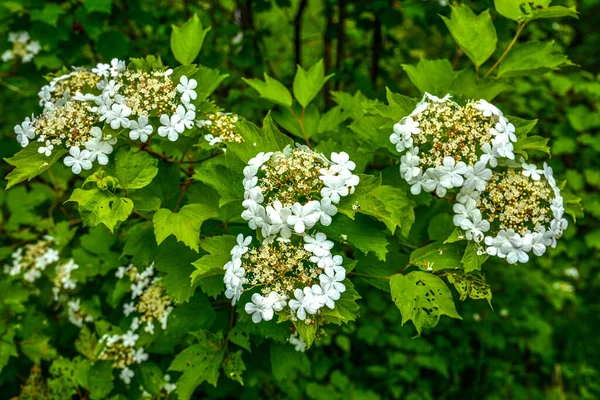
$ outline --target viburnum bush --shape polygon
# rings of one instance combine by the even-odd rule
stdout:
[[[318,97],[330,85],[330,61],[318,60],[308,70],[298,65],[290,87],[264,72],[264,79],[244,78],[255,100],[272,108],[255,124],[238,109],[222,107],[215,92],[228,76],[213,66],[195,64],[209,30],[195,14],[182,26],[172,26],[169,48],[178,64],[169,65],[159,55],[104,57],[106,61],[58,68],[44,76],[47,82],[37,88],[39,105],[20,117],[11,139],[20,150],[4,160],[11,166],[0,201],[8,210],[0,252],[3,264],[0,363],[3,379],[27,369],[19,390],[21,398],[66,399],[219,398],[239,395],[240,385],[253,388],[247,397],[303,398],[302,392],[266,386],[271,373],[278,382],[311,368],[305,355],[318,350],[324,377],[333,361],[325,358],[330,349],[356,346],[347,337],[357,331],[358,340],[384,347],[411,349],[420,338],[401,346],[394,335],[420,335],[448,319],[466,317],[454,300],[486,300],[492,314],[492,293],[508,290],[502,274],[534,268],[529,260],[549,258],[582,213],[580,199],[567,184],[561,164],[553,170],[548,138],[537,134],[536,124],[552,117],[543,110],[523,112],[516,99],[496,104],[495,98],[516,83],[573,65],[552,41],[521,41],[522,32],[542,19],[578,16],[574,9],[542,2],[495,1],[494,22],[488,9],[478,15],[467,5],[452,6],[442,19],[459,49],[471,61],[462,69],[445,59],[421,59],[416,65],[402,64],[418,98],[388,90],[385,102],[337,90],[325,93],[331,104]],[[10,33],[3,61],[20,68],[48,51],[24,31]],[[331,386],[311,387],[311,399],[353,390],[335,371],[331,375]],[[497,25],[517,30],[505,47],[498,46]],[[379,377],[407,356],[397,352],[396,360],[369,372]],[[31,14],[31,18],[51,18],[51,3]],[[555,289],[563,296],[573,291],[568,282],[557,281]],[[243,40],[224,29],[212,34],[229,41]],[[402,392],[388,388],[382,397],[402,398]],[[482,316],[478,313],[460,325],[478,324]],[[374,392],[360,392],[356,398],[378,398]],[[448,367],[432,367],[446,377]],[[509,318],[508,310],[501,308],[498,315]],[[518,301],[534,295],[523,291]],[[388,337],[384,322],[394,327]]]

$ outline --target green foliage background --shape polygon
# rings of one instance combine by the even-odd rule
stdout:
[[[483,268],[493,293],[492,308],[484,301],[459,302],[457,292],[452,293],[462,320],[443,317],[435,329],[424,329],[419,339],[412,324],[401,325],[402,317],[386,292],[373,288],[386,285],[373,278],[352,277],[360,295],[360,318],[347,325],[328,327],[328,335],[306,353],[296,353],[291,346],[264,340],[253,340],[252,352],[243,351],[243,386],[221,375],[216,388],[205,381],[196,391],[197,398],[423,399],[444,398],[530,399],[535,398],[600,398],[599,326],[600,248],[600,172],[597,161],[600,154],[598,99],[600,94],[597,16],[600,12],[600,2],[564,0],[552,5],[576,6],[580,18],[542,19],[527,24],[519,40],[552,41],[576,65],[539,75],[496,81],[507,85],[494,101],[507,114],[538,121],[534,134],[550,139],[551,165],[559,178],[566,181],[566,191],[583,199],[585,216],[572,223],[556,249],[524,265],[512,266],[489,260]],[[165,65],[179,65],[170,48],[171,24],[180,26],[196,12],[205,27],[211,26],[196,62],[229,75],[211,97],[218,105],[260,125],[268,110],[281,129],[294,132],[284,107],[260,97],[252,85],[266,73],[291,89],[298,64],[307,69],[323,58],[325,74],[334,74],[312,103],[319,114],[339,105],[349,116],[331,139],[352,155],[354,142],[366,143],[361,131],[364,109],[386,102],[386,91],[420,98],[422,92],[409,77],[420,59],[445,59],[454,71],[473,66],[467,55],[458,47],[441,15],[450,18],[450,8],[436,1],[262,0],[214,1],[157,0],[147,1],[108,0],[60,1],[24,0],[0,3],[0,38],[13,31],[27,30],[44,48],[31,64],[0,63],[0,158],[10,157],[21,149],[14,139],[13,126],[38,109],[36,91],[44,84],[43,75],[69,65],[88,65],[116,58],[160,56]],[[0,279],[0,366],[0,392],[4,398],[17,396],[34,363],[41,364],[44,376],[62,380],[61,362],[83,352],[72,344],[78,333],[45,304],[38,304],[15,286]],[[50,227],[53,219],[66,221],[62,230],[79,217],[75,202],[68,202],[74,183],[65,173],[54,177],[45,176],[0,194],[0,260],[8,258],[11,246],[22,244]],[[73,255],[100,276],[119,263],[120,254],[137,255],[122,249],[123,232],[116,238],[103,228],[76,228]],[[181,330],[227,331],[230,307],[218,307],[207,316],[207,298],[199,290],[182,316]],[[408,246],[447,237],[441,206],[418,206]],[[496,61],[512,38],[518,23],[499,16],[492,1],[466,2],[478,15],[488,8],[497,32],[498,45],[491,59]],[[410,251],[392,246],[386,264],[370,254],[361,261],[382,270],[406,265]],[[180,252],[172,237],[154,251],[158,263],[174,255],[194,262],[199,256]],[[161,351],[167,356],[156,363],[164,370],[182,349],[165,342]],[[191,298],[193,290],[173,282],[181,298]],[[394,181],[397,168],[382,168],[385,182]],[[111,381],[105,367],[95,364],[100,381]],[[185,339],[200,347],[220,338]],[[562,281],[574,285],[573,294],[556,288]],[[578,268],[579,278],[565,276],[566,268]],[[0,176],[5,177],[12,168],[1,162]],[[99,297],[110,299],[111,288],[102,288]],[[481,77],[494,62],[488,61],[479,70]],[[242,350],[248,339],[235,340]],[[1,51],[9,42],[0,39]]]

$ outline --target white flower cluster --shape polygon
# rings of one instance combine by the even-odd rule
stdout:
[[[94,318],[89,314],[84,312],[81,307],[81,301],[82,300],[78,299],[68,301],[67,305],[68,309],[68,318],[71,323],[77,327],[82,328],[84,322],[93,322]]]
[[[243,291],[260,287],[260,293],[254,293],[251,297],[251,301],[245,304],[245,311],[252,316],[252,321],[258,323],[263,320],[268,321],[272,319],[275,312],[284,312],[285,306],[291,320],[311,321],[311,315],[315,315],[322,307],[335,308],[335,303],[346,289],[343,282],[346,277],[346,269],[342,266],[343,258],[338,255],[332,255],[333,242],[328,240],[325,234],[318,232],[315,236],[303,235],[303,242],[297,246],[289,242],[279,241],[264,244],[258,249],[249,249],[252,238],[238,235],[237,244],[231,251],[232,259],[224,266],[225,272],[224,281],[226,288],[225,297],[232,299],[232,304],[239,300]],[[243,285],[249,286],[246,290]]]
[[[288,342],[294,346],[296,351],[301,352],[305,352],[307,346],[304,340],[299,336],[297,331],[296,331],[288,338]]]
[[[134,315],[130,327],[133,332],[137,331],[141,325],[145,324],[144,331],[154,335],[154,321],[158,321],[163,330],[167,328],[167,323],[168,317],[173,309],[172,300],[165,292],[164,286],[160,278],[154,276],[154,269],[153,264],[140,273],[136,267],[131,264],[129,266],[120,266],[115,274],[117,278],[122,279],[127,276],[131,281],[131,302],[124,304],[123,311],[126,317]]]
[[[28,244],[19,248],[12,253],[12,264],[8,264],[4,266],[4,272],[12,276],[23,275],[23,279],[31,284],[41,277],[43,271],[50,265],[58,261],[60,257],[57,250],[50,247],[54,240],[51,236],[46,235],[43,239],[33,244]]]
[[[293,233],[301,235],[307,230],[312,228],[319,222],[325,226],[331,225],[332,218],[337,212],[336,204],[345,196],[354,192],[355,186],[359,184],[359,177],[352,173],[356,166],[345,152],[331,153],[331,162],[324,156],[311,150],[306,146],[297,145],[293,150],[289,145],[281,152],[260,153],[249,161],[248,165],[244,169],[244,177],[243,184],[245,188],[242,218],[247,220],[251,229],[261,229],[262,237],[271,239],[275,237],[286,240],[290,238]]]
[[[468,103],[464,108],[450,100],[449,94],[441,99],[426,92],[424,96],[411,114],[394,125],[394,131],[390,136],[390,142],[396,146],[396,150],[402,153],[400,167],[401,176],[411,185],[411,192],[416,195],[422,191],[431,192],[435,191],[439,197],[444,197],[449,189],[464,188],[481,190],[493,172],[487,167],[494,168],[498,165],[497,158],[503,157],[514,161],[514,143],[517,139],[514,127],[498,108],[484,100]]]
[[[117,138],[103,132],[103,123],[114,130],[127,129],[131,139],[146,142],[155,129],[150,120],[155,117],[162,124],[156,130],[159,136],[175,141],[187,129],[191,129],[195,123],[195,106],[190,102],[198,97],[196,93],[197,82],[182,75],[177,85],[170,79],[173,69],[148,71],[128,70],[124,61],[113,58],[110,64],[99,63],[95,68],[89,69],[74,67],[71,72],[56,77],[43,87],[38,94],[43,111],[37,118],[33,115],[14,127],[17,141],[25,148],[33,141],[40,142],[38,152],[50,158],[56,148],[67,148],[70,154],[64,158],[64,163],[75,174],[91,169],[94,161],[103,166],[107,164]]]
[[[71,273],[75,270],[79,268],[79,267],[72,259],[56,267],[56,274],[53,280],[54,285],[52,289],[55,301],[59,301],[59,295],[62,291],[69,290],[73,290],[76,288],[77,282],[74,278],[71,277]]]
[[[454,224],[465,232],[466,239],[485,244],[482,248],[490,255],[506,259],[509,264],[528,262],[529,258],[528,253],[532,252],[537,256],[543,255],[548,247],[556,247],[557,239],[561,237],[568,224],[564,216],[565,210],[560,190],[556,184],[551,167],[544,163],[543,169],[539,169],[533,164],[528,164],[522,159],[522,170],[509,168],[506,172],[496,173],[491,177],[489,185],[481,189],[468,189],[463,187],[457,197],[457,202],[454,206]]]
[[[41,47],[38,41],[31,40],[28,32],[21,31],[23,32],[11,32],[8,36],[8,40],[12,45],[12,49],[4,51],[1,56],[2,61],[6,62],[18,58],[25,63],[31,62],[36,55],[41,51]]]
[[[142,347],[135,348],[139,335],[130,330],[121,335],[111,335],[105,334],[100,341],[104,346],[98,356],[98,360],[107,360],[112,362],[113,368],[121,369],[120,377],[125,384],[129,385],[135,374],[129,367],[134,364],[140,364],[148,360],[149,356]]]

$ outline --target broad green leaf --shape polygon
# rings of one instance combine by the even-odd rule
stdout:
[[[445,244],[441,242],[434,242],[414,250],[410,256],[410,263],[422,269],[432,271],[437,271],[447,269],[453,269],[462,268],[460,263],[464,250],[464,245],[460,243]]]
[[[395,122],[410,114],[414,109],[419,100],[391,92],[389,88],[386,87],[386,97],[389,105],[378,104],[370,107],[367,111],[373,114],[390,119]]]
[[[109,174],[117,178],[121,186],[126,189],[140,189],[148,185],[158,173],[158,160],[147,153],[143,151],[133,151],[125,147],[121,147],[117,152],[109,168]]]
[[[224,360],[222,365],[224,374],[229,378],[239,383],[243,386],[243,382],[242,375],[246,368],[242,358],[243,352],[244,351],[240,350],[236,352],[230,352]]]
[[[137,370],[136,376],[140,379],[141,384],[146,392],[150,393],[152,395],[156,396],[160,395],[162,387],[164,383],[164,375],[162,371],[159,366],[154,363],[150,361],[141,364]]]
[[[453,284],[459,294],[461,301],[464,301],[468,297],[472,299],[486,299],[491,308],[492,290],[491,292],[491,287],[487,284],[483,275],[478,273],[468,274],[455,273],[447,275],[448,281]]]
[[[336,301],[334,309],[330,309],[327,307],[323,307],[320,312],[327,322],[335,323],[339,325],[343,323],[346,324],[357,319],[360,306],[355,302],[362,298],[355,289],[353,284],[348,278],[343,282],[346,287],[346,291],[341,294],[340,299]]]
[[[503,16],[510,19],[521,22],[531,21],[536,19],[549,18],[572,17],[577,19],[577,12],[575,7],[553,6],[549,6],[552,0],[535,0],[531,1],[517,0],[494,0],[496,10]]]
[[[192,263],[196,270],[192,273],[190,277],[193,284],[199,280],[216,275],[223,275],[224,273],[223,267],[231,258],[230,251],[236,244],[236,236],[224,235],[222,236],[216,236],[203,239],[199,243],[201,248],[208,253],[193,263]]]
[[[198,258],[198,254],[182,243],[172,237],[167,239],[161,244],[155,257],[155,268],[160,271],[166,274],[162,279],[167,292],[176,302],[181,303],[188,302],[194,294],[196,289],[195,285],[190,285],[190,276],[194,270],[192,263]],[[223,282],[221,277],[220,282],[220,287],[223,288]]]
[[[47,170],[63,156],[67,151],[63,149],[56,149],[49,158],[38,152],[41,143],[36,142],[30,144],[12,157],[3,159],[8,163],[16,168],[8,174],[5,179],[8,181],[6,189],[26,180],[29,181]]]
[[[59,4],[51,3],[47,2],[42,9],[36,8],[31,11],[31,21],[40,21],[51,26],[56,27],[59,17],[66,12]]]
[[[479,246],[471,241],[469,241],[463,256],[461,260],[465,273],[468,273],[472,271],[481,269],[481,265],[488,259],[489,255],[483,250],[479,251]]]
[[[442,279],[430,273],[419,271],[415,271],[405,275],[397,274],[390,279],[390,286],[392,299],[402,314],[402,325],[411,319],[417,330],[419,337],[423,328],[431,328],[437,325],[441,316],[446,315],[452,318],[462,319],[457,312],[449,289]]]
[[[507,83],[497,79],[489,78],[477,78],[475,69],[469,68],[457,71],[454,79],[449,89],[449,93],[460,97],[465,100],[470,99],[484,99],[490,101],[502,92],[510,87]]]
[[[79,189],[75,189],[68,201],[77,202],[80,215],[85,226],[95,226],[101,223],[108,227],[112,233],[117,223],[124,221],[128,218],[133,209],[133,203],[130,199],[114,195],[96,188],[89,190]]]
[[[243,169],[245,165],[236,156],[232,156],[229,151],[225,157],[219,157],[218,161],[208,163],[201,168],[195,169],[194,179],[202,182],[214,189],[219,194],[219,206],[221,207],[226,204],[236,201],[242,201],[244,197],[243,180]]]
[[[197,103],[209,97],[214,91],[220,85],[223,80],[229,76],[228,74],[221,75],[219,70],[206,67],[199,65],[197,71],[191,76],[187,76],[191,79],[195,79],[199,85],[196,90],[198,97],[194,102]]]
[[[553,42],[525,42],[527,43],[518,44],[511,50],[499,66],[497,76],[499,78],[503,78],[523,76],[541,75],[560,68],[575,65],[560,50]]]
[[[329,239],[344,243],[348,243],[354,246],[365,254],[371,252],[375,253],[380,260],[385,260],[388,242],[385,231],[381,225],[375,221],[363,216],[356,215],[354,221],[343,215],[337,215],[329,226],[323,226],[319,229],[326,234]]]
[[[124,248],[123,246],[122,256],[131,256],[133,265],[145,265],[150,261],[154,260],[154,257],[157,251],[157,246],[155,238],[153,225],[151,221],[146,221],[136,224],[128,229],[127,229]]]
[[[4,332],[0,339],[0,371],[2,371],[9,361],[10,357],[18,357],[18,353],[17,348],[14,342],[14,333],[13,328],[9,328],[7,332]]]
[[[97,12],[105,13],[110,14],[112,7],[112,0],[84,0],[83,4],[85,8],[88,13]]]
[[[488,9],[477,16],[468,5],[461,5],[452,7],[451,18],[441,17],[459,46],[471,60],[478,69],[495,51],[497,42],[497,37],[495,28]]]
[[[264,81],[257,79],[250,79],[242,78],[243,80],[258,92],[261,97],[279,105],[290,108],[292,104],[292,97],[288,89],[280,82],[270,77],[264,72]]]
[[[263,121],[263,125],[262,129],[250,122],[244,119],[240,120],[236,126],[245,143],[229,143],[227,148],[241,159],[245,164],[260,152],[281,151],[288,145],[293,146],[294,141],[280,132],[275,125],[269,112]]]
[[[388,148],[389,138],[390,133],[392,130],[391,126],[386,126],[387,121],[379,116],[366,115],[359,120],[351,123],[349,127],[351,130],[361,142],[358,151],[370,154],[381,148]]]
[[[225,348],[221,346],[222,334],[214,335],[205,332],[200,338],[200,343],[192,345],[187,348],[177,355],[171,364],[169,370],[183,373],[177,381],[177,391],[179,400],[185,400],[190,399],[196,387],[205,382],[206,382],[216,387],[219,376],[219,370],[225,354]]]
[[[35,334],[36,335],[26,338],[20,342],[20,348],[23,354],[31,360],[35,364],[40,364],[41,360],[49,360],[55,358],[57,355],[57,351],[49,342],[52,337],[39,335]]]
[[[119,187],[119,180],[112,176],[107,175],[106,170],[98,170],[92,174],[87,177],[82,186],[85,188],[94,187],[94,186],[103,191],[109,190],[113,191]]]
[[[295,379],[300,374],[306,375],[310,373],[311,367],[310,361],[306,354],[301,352],[297,352],[291,344],[286,344],[270,343],[270,360],[273,377],[276,382],[282,382]]]
[[[198,246],[201,226],[203,222],[209,219],[219,217],[218,212],[212,207],[202,204],[192,204],[182,207],[180,211],[175,213],[167,209],[161,209],[156,212],[153,218],[154,230],[157,243],[160,245],[168,236],[173,235],[193,250],[198,251]]]
[[[365,190],[360,189],[359,183],[357,190],[354,194],[343,199],[338,206],[338,211],[353,219],[356,213],[360,213],[371,216],[379,220],[385,224],[391,234],[395,233],[398,226],[402,235],[406,237],[410,230],[415,219],[414,211],[415,203],[402,189],[390,186],[383,185]]]
[[[127,68],[130,69],[142,70],[147,71],[151,71],[155,69],[164,69],[164,65],[160,56],[156,57],[152,55],[149,55],[144,58],[129,58],[130,62]]]
[[[173,335],[183,336],[190,332],[194,332],[203,329],[210,329],[216,318],[216,314],[207,296],[200,291],[196,291],[189,301],[176,307],[169,316],[168,324],[166,334]]]
[[[327,80],[329,80],[334,74],[326,76],[325,75],[323,60],[321,59],[306,71],[299,64],[297,67],[297,71],[293,83],[293,91],[296,99],[302,107],[306,108],[308,105],[315,97],[321,89]]]
[[[89,371],[88,380],[89,385],[88,389],[90,393],[90,399],[95,400],[106,399],[114,387],[113,382],[113,371],[111,361],[100,360],[95,362]]]
[[[172,31],[170,40],[171,50],[177,61],[184,65],[191,64],[197,57],[202,47],[204,39],[210,28],[204,29],[201,22],[195,13],[183,26],[179,27],[172,25]]]
[[[550,155],[550,149],[547,145],[549,139],[535,135],[530,136],[528,135],[535,126],[538,120],[527,120],[511,116],[506,118],[515,126],[515,133],[517,137],[517,141],[514,145],[514,153],[521,155],[527,159],[528,155],[527,150],[533,150],[543,152]]]
[[[303,339],[307,346],[307,349],[311,347],[315,340],[318,329],[317,322],[313,323],[307,325],[304,321],[298,320],[296,321],[292,321],[301,339]]]
[[[446,95],[455,77],[455,73],[449,61],[445,59],[435,60],[428,60],[422,58],[416,66],[402,63],[402,67],[409,77],[411,81],[421,93],[427,92],[437,96],[442,96]]]

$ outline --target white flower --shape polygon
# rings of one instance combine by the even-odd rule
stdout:
[[[467,170],[467,167],[465,163],[461,161],[457,163],[452,157],[446,156],[443,160],[443,165],[436,167],[437,172],[438,170],[439,181],[442,186],[448,189],[462,186],[464,180],[463,176]],[[442,197],[443,195],[439,196]]]
[[[274,314],[273,306],[269,300],[257,293],[254,293],[251,298],[251,302],[247,303],[245,306],[245,310],[247,313],[252,315],[252,320],[254,323],[258,323],[262,321],[262,320],[269,321],[273,318]]]
[[[193,110],[187,109],[181,105],[179,105],[176,110],[177,115],[179,115],[181,122],[187,129],[191,129],[194,125],[194,121],[196,116],[196,114]]]
[[[290,227],[286,224],[287,219],[291,216],[292,212],[290,208],[284,207],[280,201],[274,201],[272,204],[266,207],[266,212],[270,226],[270,234],[275,234],[279,233],[280,236],[285,239],[289,239],[292,234]]]
[[[233,259],[231,267],[227,268],[224,277],[224,282],[227,287],[237,287],[242,286],[245,281],[245,269],[241,265],[241,259]]]
[[[288,338],[289,343],[295,346],[295,350],[299,352],[305,352],[307,346],[303,339],[299,337],[297,331],[292,335],[291,335],[289,339]]]
[[[318,310],[318,304],[315,300],[311,288],[305,286],[304,290],[300,289],[295,289],[294,294],[295,299],[291,299],[289,302],[289,306],[291,310],[296,312],[297,318],[301,320],[306,320],[307,314],[315,314]]]
[[[321,190],[321,196],[331,199],[332,202],[337,204],[342,199],[340,198],[349,195],[349,189],[345,185],[345,180],[337,176],[320,176],[319,178],[322,180],[325,186]]]
[[[122,381],[127,385],[131,384],[131,380],[135,375],[133,371],[127,367],[126,367],[124,368],[123,368],[119,376]]]
[[[268,294],[269,295],[265,298],[267,302],[272,307],[274,311],[280,311],[287,305],[286,298],[285,296],[281,296],[277,293],[273,291]]]
[[[243,234],[239,234],[237,237],[237,245],[232,249],[230,253],[234,259],[237,258],[241,258],[243,254],[245,254],[248,250],[248,246],[251,242],[253,237],[249,236],[245,238]]]
[[[108,94],[111,98],[115,96],[118,92],[121,87],[122,86],[115,81],[113,80],[109,80],[104,86],[103,90],[103,94]]]
[[[232,286],[226,287],[225,294],[226,298],[231,299],[232,299],[232,305],[235,305],[238,300],[240,299],[243,289],[242,285],[237,285],[239,286]]]
[[[428,192],[435,191],[438,197],[444,197],[447,192],[447,188],[445,184],[442,184],[442,179],[446,179],[447,171],[442,170],[438,169],[439,168],[429,168],[426,172],[425,176],[422,182],[423,189]],[[413,188],[411,186],[411,193]]]
[[[189,79],[185,76],[180,77],[180,84],[178,84],[176,88],[181,94],[182,92],[181,98],[183,102],[187,103],[191,101],[196,99],[197,97],[196,91],[194,90],[197,86],[197,81],[194,79]]]
[[[96,67],[92,68],[92,72],[101,77],[108,77],[110,72],[110,65],[108,64],[102,63],[98,63]]]
[[[489,163],[490,167],[495,168],[497,165],[497,158],[499,155],[495,150],[490,144],[491,143],[486,143],[482,146],[482,150],[484,154],[481,155],[480,160],[486,163]]]
[[[496,131],[505,135],[513,142],[517,142],[517,138],[515,134],[515,126],[511,123],[510,123],[506,117],[500,116],[495,128]]]
[[[522,167],[523,169],[522,174],[527,177],[531,177],[532,179],[536,181],[540,180],[542,174],[544,174],[544,170],[540,169],[539,170],[535,164],[527,164],[523,158],[521,158]]]
[[[124,305],[123,312],[125,316],[129,316],[132,312],[134,312],[136,308],[134,303],[132,302],[128,303],[125,303]]]
[[[14,127],[14,131],[17,136],[17,140],[21,145],[22,147],[26,147],[29,143],[29,141],[35,138],[35,130],[33,126],[33,122],[28,116],[23,122],[23,123]]]
[[[149,356],[144,350],[143,348],[139,348],[136,352],[133,358],[136,363],[140,364],[148,360]]]
[[[319,212],[320,218],[319,220],[321,224],[325,226],[329,226],[332,221],[331,217],[335,215],[338,211],[336,206],[332,204],[331,198],[324,197],[322,198],[319,207],[315,206],[316,210]]]
[[[335,153],[337,152],[331,152],[331,160],[333,164],[330,166],[330,170],[337,173],[345,179],[349,179],[352,174],[351,172],[356,168],[356,164],[352,161],[350,161],[349,155],[345,152]]]
[[[249,165],[257,167],[257,168],[261,166],[265,163],[270,160],[270,159],[274,152],[270,152],[264,153],[265,152],[261,152],[247,162]]]
[[[513,144],[509,141],[506,141],[501,138],[493,138],[492,141],[493,150],[501,157],[505,157],[513,161],[515,157],[513,152],[514,148]]]
[[[120,127],[127,128],[129,127],[130,123],[129,119],[127,117],[131,115],[131,109],[123,104],[112,104],[110,109],[99,119],[102,121],[106,118],[106,122],[110,124],[111,128],[116,130],[120,128]]]
[[[304,241],[306,242],[304,245],[304,249],[312,253],[316,256],[321,258],[326,256],[330,254],[330,251],[333,247],[334,243],[331,241],[329,241],[324,233],[319,232],[313,237],[309,235],[304,236]]]
[[[475,103],[475,108],[481,111],[484,117],[490,117],[493,115],[497,116],[501,116],[503,115],[501,111],[495,106],[491,104],[485,100],[482,99]]]
[[[465,231],[465,235],[469,240],[473,240],[477,242],[481,242],[484,237],[483,233],[488,231],[490,229],[490,225],[488,221],[482,219],[481,213],[478,209],[474,209],[467,218],[463,219],[459,226]]]
[[[412,147],[413,143],[412,135],[420,132],[419,124],[410,116],[404,118],[399,122],[395,124],[393,128],[394,132],[390,136],[390,142],[396,145],[396,149],[398,152],[402,152],[406,149]]]
[[[455,226],[460,227],[463,221],[471,216],[475,210],[480,211],[475,207],[476,203],[472,200],[465,203],[466,204],[458,203],[454,204],[453,209],[455,213],[453,218],[453,222]]]
[[[134,333],[133,331],[128,331],[127,333],[122,336],[123,344],[124,346],[129,347],[134,347],[139,337],[139,335]]]
[[[110,71],[112,77],[116,77],[120,74],[119,73],[126,69],[126,65],[124,61],[114,58],[111,60],[111,64]]]
[[[241,215],[243,219],[248,221],[249,227],[254,230],[258,228],[263,226],[266,217],[265,208],[253,201],[244,202],[244,207],[248,207],[242,213]]]
[[[214,146],[215,144],[223,142],[221,141],[223,140],[219,137],[218,136],[216,137],[211,134],[208,134],[204,136],[204,139],[208,141],[210,146]]]
[[[417,176],[421,173],[421,169],[419,167],[420,159],[418,156],[419,147],[415,147],[404,154],[401,158],[400,172],[402,177],[407,181],[409,181]]]
[[[149,136],[153,131],[153,126],[148,124],[148,116],[143,115],[138,118],[138,121],[132,120],[130,122],[130,126],[129,126],[131,130],[129,134],[130,139],[135,140],[140,140],[143,144],[147,141]]]
[[[81,151],[78,147],[72,146],[69,151],[70,156],[65,157],[64,162],[65,166],[70,167],[74,174],[79,174],[83,168],[85,170],[90,170],[92,167],[92,163],[90,160],[90,154],[88,150]]]
[[[99,137],[86,142],[86,150],[89,151],[89,158],[93,163],[97,158],[99,165],[107,165],[109,160],[107,155],[112,153],[113,148],[108,142],[100,140]]]
[[[304,232],[307,228],[309,229],[313,227],[320,218],[320,214],[316,211],[316,207],[319,203],[316,201],[311,201],[306,204],[302,205],[299,203],[295,203],[292,207],[293,215],[290,215],[286,221],[289,226],[293,228],[295,232],[300,234]]]
[[[164,114],[160,116],[160,121],[163,126],[158,128],[158,132],[159,136],[163,137],[167,136],[170,141],[176,141],[181,133],[185,130],[185,126],[181,121],[180,117],[177,113],[173,115],[169,118],[168,114]]]
[[[483,191],[486,187],[486,183],[492,176],[492,171],[486,168],[486,161],[479,161],[473,166],[468,166],[466,171],[464,175],[465,179],[464,187],[468,189],[475,189],[479,191]]]
[[[38,147],[38,152],[41,154],[43,154],[48,157],[49,156],[52,154],[52,151],[54,147],[49,141],[46,141],[45,145],[42,145],[39,149]]]
[[[344,268],[340,265],[334,265],[325,268],[324,273],[319,276],[320,283],[322,287],[326,288],[330,286],[340,293],[345,292],[346,288],[342,282],[346,279],[346,272]],[[339,256],[334,256],[334,260],[337,257],[342,258]]]
[[[450,94],[446,94],[443,98],[440,98],[427,92],[424,93],[423,101],[426,99],[428,99],[434,102],[441,103],[447,102],[451,97],[451,95]]]

